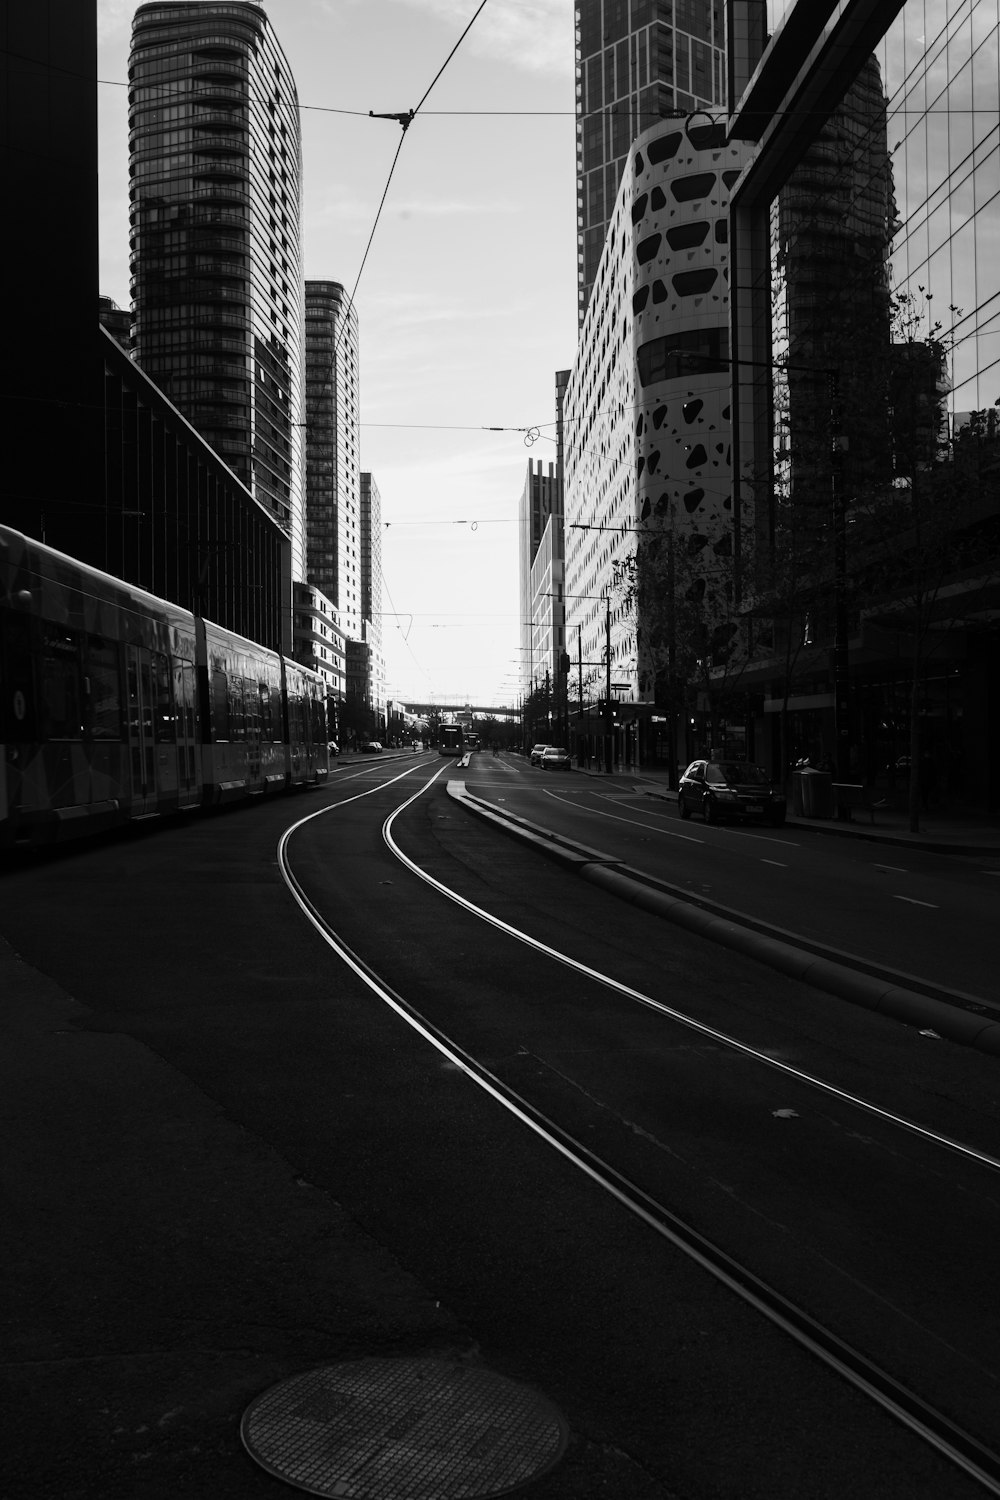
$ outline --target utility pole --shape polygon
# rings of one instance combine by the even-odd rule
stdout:
[[[614,766],[614,740],[613,719],[611,703],[611,639],[610,594],[605,596],[606,610],[605,632],[606,640],[606,650],[605,743],[605,754],[606,772],[613,773]]]
[[[847,604],[847,532],[843,472],[844,456],[847,440],[841,431],[838,373],[832,370],[828,375],[829,393],[831,457],[831,495],[833,512],[835,623],[834,658],[834,715],[836,778],[839,783],[851,780],[850,677],[849,658],[849,626]]]

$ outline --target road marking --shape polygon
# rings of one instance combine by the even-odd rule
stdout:
[[[787,864],[773,860],[762,858],[761,862],[781,868],[788,868]]]
[[[707,825],[713,827],[717,832],[730,833],[737,837],[768,842],[776,842],[785,847],[801,848],[801,845],[785,837],[755,833],[719,823],[721,824]],[[612,794],[602,793],[597,795],[601,796],[603,800],[611,800]],[[654,815],[664,817],[670,816],[666,813],[661,813],[657,810]],[[659,826],[657,825],[640,825],[644,826]]]
[[[759,841],[777,842],[787,847],[799,848],[801,845],[785,837],[755,833],[728,825],[718,823],[713,825],[718,832],[731,834],[735,837]]]
[[[893,899],[897,899],[905,902],[933,909],[940,909],[937,904],[918,900],[914,898],[910,898],[893,893]]]
[[[907,869],[902,867],[896,867],[875,863],[874,868],[878,870],[887,871],[895,873],[909,873]]]
[[[625,823],[629,826],[644,828],[661,833],[667,836],[685,841],[703,844],[705,840],[668,829],[652,824],[644,823],[603,812],[598,809],[588,808],[581,808],[580,811],[585,811],[590,815],[594,815]],[[547,790],[546,794],[559,802],[567,799]]]

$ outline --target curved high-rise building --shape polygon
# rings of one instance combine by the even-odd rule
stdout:
[[[297,96],[291,70],[264,10],[250,0],[222,4],[207,0],[151,0],[135,12],[129,70],[130,100],[131,263],[135,348],[137,361],[277,520],[291,540],[293,579],[306,577],[301,459],[303,302],[300,236],[302,159]]]

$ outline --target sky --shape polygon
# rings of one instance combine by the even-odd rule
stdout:
[[[383,633],[390,700],[497,706],[517,702],[519,650],[517,516],[529,459],[555,462],[555,372],[573,364],[576,340],[576,212],[573,0],[488,0],[408,129],[363,270],[362,263],[400,138],[400,125],[367,114],[415,109],[479,8],[480,0],[265,0],[264,6],[296,79],[302,119],[304,275],[356,287],[360,350],[361,466],[372,473],[381,495],[383,522]],[[127,72],[133,0],[98,0],[101,293],[129,307]],[[521,432],[486,429],[539,429],[530,446]]]

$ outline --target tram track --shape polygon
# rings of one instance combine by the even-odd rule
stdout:
[[[294,871],[289,847],[297,830],[312,820],[399,782],[427,766],[416,766],[307,816],[288,829],[280,841],[278,859],[280,873],[300,910],[332,952],[387,1006],[465,1077],[634,1218],[690,1260],[852,1387],[905,1427],[990,1494],[1000,1496],[1000,1456],[866,1355],[701,1233],[495,1073],[412,1004],[345,941],[312,900]],[[424,869],[401,848],[393,830],[398,818],[433,787],[447,767],[440,768],[385,818],[381,836],[395,859],[437,893],[515,941],[642,1006],[750,1060],[794,1078],[798,1082],[990,1172],[1000,1171],[1000,1160],[784,1062],[643,993],[559,950],[476,905]]]

